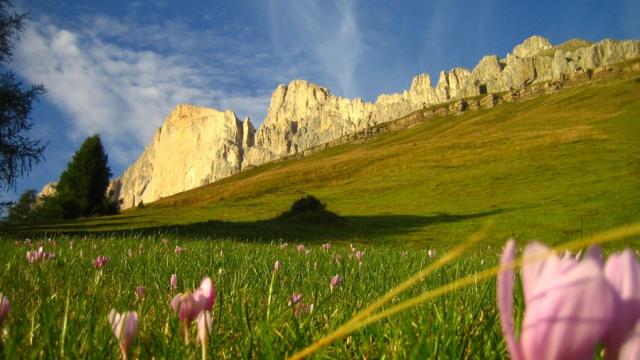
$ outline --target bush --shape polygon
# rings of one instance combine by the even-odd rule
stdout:
[[[308,195],[297,200],[292,204],[289,210],[281,214],[278,219],[298,222],[320,224],[334,224],[343,221],[341,217],[334,213],[326,209],[326,204],[321,202],[321,201],[312,195]]]
[[[315,212],[324,211],[326,208],[326,204],[322,203],[319,199],[311,195],[308,195],[297,200],[291,205],[290,212],[293,214],[300,214],[308,212]]]

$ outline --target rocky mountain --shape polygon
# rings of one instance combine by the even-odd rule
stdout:
[[[232,111],[222,111],[189,105],[178,105],[167,118],[141,156],[113,185],[114,194],[122,200],[122,208],[127,208],[197,187],[278,158],[302,152],[318,145],[325,144],[383,122],[390,121],[417,110],[462,99],[477,98],[532,87],[537,84],[566,81],[574,78],[590,77],[593,71],[607,65],[640,57],[640,40],[617,41],[608,39],[593,43],[582,40],[572,40],[554,47],[545,37],[533,36],[516,46],[504,59],[494,55],[484,56],[473,70],[458,68],[440,72],[438,81],[434,86],[428,74],[419,74],[412,80],[410,88],[402,93],[380,95],[375,102],[366,102],[359,98],[349,99],[333,95],[327,88],[301,80],[295,80],[286,85],[278,85],[272,95],[267,115],[257,132],[249,120],[240,121]]]
[[[135,206],[142,202],[147,203],[172,194],[206,184],[231,175],[240,171],[245,150],[252,145],[255,129],[248,118],[241,122],[232,111],[221,112],[213,109],[189,105],[178,105],[166,119],[140,157],[111,187],[114,191],[116,196],[122,200],[122,209]]]

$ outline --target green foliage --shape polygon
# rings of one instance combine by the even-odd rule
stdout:
[[[23,224],[32,222],[34,219],[33,214],[33,210],[37,205],[38,197],[37,199],[38,192],[34,189],[29,189],[22,193],[18,200],[9,209],[6,221],[11,224]]]
[[[308,195],[297,200],[291,205],[290,212],[293,214],[301,214],[309,212],[320,212],[326,210],[326,204],[322,203],[319,199],[311,195]]]
[[[86,139],[70,161],[65,171],[61,174],[60,179],[56,187],[56,194],[47,204],[51,209],[51,213],[55,214],[64,219],[69,219],[83,216],[100,215],[113,211],[113,206],[107,197],[106,192],[111,174],[108,164],[108,158],[98,134]]]
[[[336,214],[326,210],[326,204],[321,202],[321,201],[312,195],[308,195],[297,200],[291,205],[290,209],[279,216],[279,219],[284,219],[292,221],[321,224],[334,224],[340,222],[342,219]]]
[[[22,83],[15,78],[15,74],[11,71],[6,69],[6,64],[11,61],[13,47],[20,33],[23,29],[27,14],[19,14],[8,11],[12,6],[7,0],[0,0],[0,67],[2,71],[0,75],[0,190],[15,186],[17,179],[30,171],[32,166],[42,160],[45,146],[40,140],[32,139],[28,134],[33,125],[32,121],[29,116],[32,110],[33,102],[46,91],[41,84],[25,88]]]

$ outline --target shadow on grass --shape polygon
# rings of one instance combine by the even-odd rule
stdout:
[[[94,226],[88,223],[70,224],[55,226],[47,226],[50,232],[54,232],[62,234],[82,234],[89,233],[93,235],[103,234],[116,235],[164,234],[175,236],[204,236],[214,238],[226,238],[251,242],[269,242],[274,240],[291,241],[306,241],[310,242],[352,240],[367,241],[414,232],[422,228],[438,224],[451,223],[492,216],[505,212],[504,208],[495,210],[466,214],[453,214],[443,213],[429,216],[407,215],[388,215],[350,216],[340,217],[340,221],[332,221],[328,223],[277,218],[265,220],[244,222],[233,222],[212,220],[184,225],[158,226],[152,223],[144,224],[135,224],[140,228],[129,230],[109,230],[110,226],[121,225],[116,217],[107,223],[97,222]]]

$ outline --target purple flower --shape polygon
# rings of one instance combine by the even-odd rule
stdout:
[[[144,296],[145,291],[145,287],[141,286],[137,286],[135,290],[137,300],[141,300]]]
[[[283,243],[278,246],[282,249],[286,249],[287,248],[289,244],[287,243]]]
[[[136,334],[138,323],[138,316],[136,312],[127,312],[120,314],[114,309],[112,309],[108,317],[109,322],[111,325],[113,333],[119,341],[119,343],[122,359],[127,359],[127,354],[130,347]]]
[[[93,264],[94,268],[101,268],[105,266],[110,260],[110,258],[106,256],[99,256],[93,260]]]
[[[586,256],[579,263],[572,255],[559,258],[545,246],[536,242],[526,245],[523,256],[522,279],[524,294],[525,310],[520,338],[516,340],[513,319],[513,290],[515,279],[514,272],[507,267],[515,260],[515,241],[509,240],[504,249],[501,261],[503,269],[498,275],[497,286],[497,297],[502,327],[511,358],[515,360],[542,359],[583,359],[592,357],[599,341],[609,328],[616,314],[617,296],[607,279],[600,263],[591,256]]]
[[[330,287],[332,291],[339,286],[343,282],[343,278],[338,274],[337,274],[331,278]]]
[[[178,245],[177,244],[174,250],[175,254],[180,254],[186,250],[185,248]]]
[[[302,253],[306,251],[306,248],[304,244],[301,244],[297,245],[296,249],[297,251]]]
[[[354,255],[358,262],[361,263],[365,255],[363,251],[357,250]]]
[[[9,312],[10,308],[10,304],[8,298],[5,296],[0,292],[0,327],[1,327],[4,320],[7,316]]]
[[[170,278],[170,287],[172,291],[175,291],[177,289],[177,285],[178,279],[176,274],[172,274]]]
[[[331,246],[331,244],[327,243],[325,243],[321,245],[322,249],[326,252],[328,252],[330,250]]]
[[[291,300],[290,300],[288,305],[291,306],[297,303],[301,300],[302,296],[302,295],[298,293],[293,293],[295,294],[292,294]]]
[[[174,311],[183,322],[185,330],[185,342],[188,342],[189,336],[189,327],[192,321],[196,319],[203,311],[211,311],[212,308],[215,302],[215,288],[210,278],[206,276],[201,282],[200,287],[194,290],[193,293],[179,293],[171,300],[171,306]]]
[[[202,346],[206,346],[208,339],[210,333],[212,328],[212,322],[211,311],[205,310],[201,312],[196,321],[197,325],[197,331],[198,329],[197,335],[202,345]]]
[[[609,330],[604,339],[605,348],[608,358],[630,359],[635,357],[622,356],[622,353],[628,354],[632,349],[640,350],[640,267],[632,251],[628,249],[621,253],[610,255],[604,267],[604,272],[606,277],[620,299],[619,310]]]
[[[26,257],[29,263],[34,264],[32,263],[37,263],[43,261],[49,260],[55,258],[55,254],[43,251],[43,246],[39,247],[37,251],[29,251],[26,253]]]
[[[274,271],[277,272],[281,269],[282,265],[282,262],[280,260],[276,260],[275,264],[274,265]]]
[[[314,304],[306,305],[302,300],[302,295],[297,293],[294,293],[291,298],[291,299],[288,304],[292,309],[295,316],[299,316],[304,313],[308,313],[312,312],[314,308]]]

